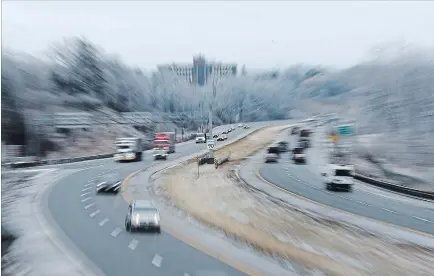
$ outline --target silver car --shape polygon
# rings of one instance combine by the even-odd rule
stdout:
[[[129,206],[127,215],[125,221],[125,225],[126,231],[131,232],[144,229],[149,230],[153,230],[159,233],[161,232],[160,221],[160,217],[158,209],[149,201],[145,200],[134,200]]]
[[[96,191],[97,193],[108,192],[118,193],[122,185],[122,177],[118,174],[114,173],[112,174],[108,174],[101,177],[96,181]]]

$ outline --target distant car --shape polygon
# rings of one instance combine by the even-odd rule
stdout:
[[[295,135],[298,134],[299,128],[297,127],[293,127],[291,130],[291,135]]]
[[[221,136],[217,138],[217,141],[224,141],[228,139],[227,135],[225,134],[221,135]]]
[[[96,192],[97,194],[107,192],[118,193],[121,187],[122,179],[120,175],[115,173],[111,173],[113,174],[108,174],[103,176],[97,180],[96,188]]]
[[[219,135],[218,134],[214,134],[213,137],[214,138],[218,138]]]
[[[280,152],[282,153],[284,152],[288,152],[289,150],[289,143],[285,141],[282,141],[278,143],[278,147]]]
[[[250,128],[247,124],[246,126],[245,124],[244,129],[249,129]]]
[[[279,150],[277,146],[271,146],[273,147],[269,147],[267,150],[265,158],[265,163],[269,163],[272,162],[277,163],[280,157],[279,154]]]
[[[243,124],[239,124],[238,127],[241,128],[243,127]]]
[[[296,163],[306,163],[306,157],[304,152],[304,148],[302,147],[297,147],[292,150],[292,158],[295,164]]]
[[[226,130],[221,133],[223,134],[228,134],[228,131]]]
[[[126,231],[131,232],[138,230],[146,229],[149,230],[153,230],[159,233],[161,232],[160,221],[160,217],[158,209],[148,200],[134,200],[129,206],[127,215],[125,221],[125,225]]]

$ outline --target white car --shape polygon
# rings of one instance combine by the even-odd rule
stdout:
[[[197,135],[196,133],[195,143],[206,143],[206,141],[205,134],[203,133],[198,133]]]
[[[328,190],[343,189],[347,191],[352,191],[352,187],[354,183],[354,179],[353,177],[355,173],[354,166],[352,165],[346,165],[328,164],[327,171],[322,173],[325,178],[326,189]]]

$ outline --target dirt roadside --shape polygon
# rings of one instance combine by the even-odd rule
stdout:
[[[161,186],[162,195],[174,202],[177,207],[185,211],[206,224],[225,230],[226,234],[246,242],[262,251],[296,261],[310,268],[317,269],[329,275],[430,275],[434,269],[434,254],[432,250],[405,244],[394,243],[369,235],[361,230],[351,229],[331,221],[321,221],[259,194],[248,190],[234,178],[234,165],[239,164],[240,160],[261,149],[273,141],[283,127],[271,127],[259,131],[248,137],[217,152],[216,156],[224,156],[231,150],[231,162],[216,170],[213,166],[200,166],[200,179],[197,179],[197,167],[195,163],[169,170],[156,184]]]

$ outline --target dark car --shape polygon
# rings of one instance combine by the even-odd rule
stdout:
[[[298,134],[299,128],[300,127],[293,127],[291,130],[291,135],[295,135]]]
[[[282,153],[284,152],[288,152],[289,150],[289,143],[284,141],[282,141],[278,143],[278,147],[280,152]]]
[[[118,193],[122,185],[122,178],[117,174],[106,174],[98,179],[97,181],[96,188],[96,192],[99,193],[107,192]]]
[[[214,138],[218,138],[219,135],[218,134],[214,134],[213,137]]]

